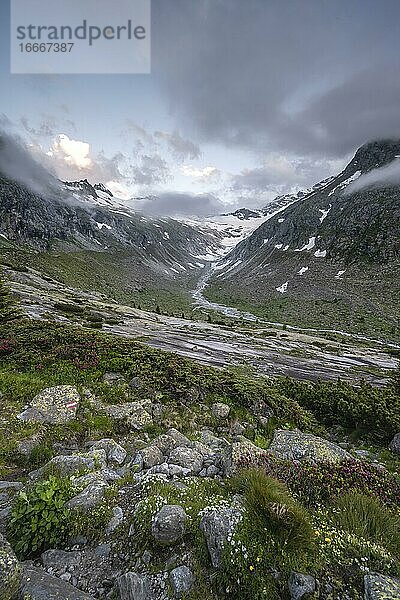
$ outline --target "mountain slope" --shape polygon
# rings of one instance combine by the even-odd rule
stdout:
[[[169,311],[169,304],[175,304],[174,298],[180,298],[177,305],[190,305],[189,292],[210,254],[214,256],[220,249],[219,241],[209,233],[197,231],[189,226],[169,218],[153,219],[134,212],[111,197],[106,189],[99,184],[96,188],[85,182],[69,184],[47,196],[36,194],[20,184],[1,175],[0,180],[0,235],[3,261],[16,266],[32,266],[70,285],[104,293],[122,301],[141,303],[151,308],[165,301],[163,308]],[[105,205],[107,197],[111,200],[112,206]],[[181,297],[186,295],[184,303]]]
[[[367,144],[359,149],[352,160],[342,172],[265,222],[247,239],[243,241],[217,266],[206,295],[214,301],[254,310],[258,314],[286,323],[342,328],[370,332],[376,329],[393,336],[397,332],[400,244],[398,225],[400,221],[400,186],[393,183],[378,187],[371,187],[352,190],[350,184],[363,175],[398,160],[400,155],[400,142],[385,141]]]

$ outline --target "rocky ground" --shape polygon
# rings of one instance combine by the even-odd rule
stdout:
[[[400,598],[399,526],[400,522],[399,455],[400,451],[399,384],[394,354],[381,344],[352,339],[350,343],[292,331],[240,324],[237,328],[148,313],[113,303],[98,295],[79,293],[30,270],[10,275],[20,301],[18,308],[5,287],[0,285],[0,592],[1,600],[169,600],[281,600],[384,600]],[[284,373],[301,377],[272,377]]]
[[[82,599],[136,600],[199,599],[362,599],[386,600],[400,597],[398,538],[400,487],[397,477],[400,441],[396,387],[359,389],[343,384],[310,384],[243,377],[208,367],[122,339],[65,325],[17,320],[1,328],[0,390],[2,394],[0,512],[0,597],[5,600]],[[361,513],[352,513],[352,522],[344,521],[348,508],[337,503],[350,492],[378,521],[377,532],[355,524]],[[318,392],[318,405],[312,410],[314,393]]]
[[[244,508],[241,495],[231,495],[225,481],[241,468],[243,460],[256,462],[268,455],[282,460],[339,463],[356,460],[357,455],[328,440],[296,430],[276,430],[267,453],[244,437],[245,423],[229,423],[230,406],[221,402],[202,407],[207,416],[215,422],[219,436],[207,427],[197,431],[191,440],[173,427],[150,441],[142,428],[164,412],[162,403],[144,401],[100,408],[114,419],[127,421],[138,436],[128,436],[119,443],[110,438],[88,442],[84,449],[65,444],[53,458],[38,469],[29,473],[27,483],[4,481],[0,484],[2,501],[1,526],[5,533],[15,497],[35,482],[45,481],[49,476],[69,479],[72,497],[65,503],[71,520],[90,519],[101,506],[103,525],[83,534],[68,535],[63,549],[47,549],[33,560],[19,563],[10,547],[2,536],[3,551],[0,578],[4,599],[11,598],[16,590],[18,599],[61,598],[65,599],[116,598],[123,600],[150,600],[187,597],[205,578],[205,573],[199,574],[199,563],[190,539],[203,534],[210,562],[210,574],[221,568],[224,548],[243,518]],[[24,421],[53,424],[65,424],[75,418],[80,402],[78,390],[69,385],[45,389],[33,399],[28,408],[17,416]],[[286,590],[291,598],[316,597],[329,598],[330,581],[320,581],[308,574],[290,572]],[[367,573],[364,578],[365,598],[399,598],[400,582],[388,575]],[[113,387],[123,385],[124,377],[116,373],[107,373],[104,380]],[[98,401],[88,389],[83,391],[87,401],[99,407]],[[136,380],[129,383],[135,388],[140,382]]]

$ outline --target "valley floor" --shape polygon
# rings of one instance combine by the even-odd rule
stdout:
[[[396,347],[358,336],[347,335],[343,332],[330,332],[314,330],[303,330],[259,320],[251,315],[208,302],[202,295],[201,283],[193,297],[198,305],[236,319],[227,326],[150,313],[110,301],[104,296],[94,293],[87,293],[67,287],[30,269],[26,273],[7,269],[7,275],[12,289],[19,296],[22,310],[33,319],[53,318],[58,321],[76,322],[88,327],[101,328],[105,331],[129,338],[138,338],[153,347],[168,350],[208,365],[222,367],[230,366],[246,368],[268,376],[288,375],[303,379],[343,380],[356,383],[363,379],[376,385],[384,385],[387,380],[387,374],[397,366]]]

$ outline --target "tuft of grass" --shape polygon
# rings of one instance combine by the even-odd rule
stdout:
[[[336,525],[340,528],[350,532],[360,538],[373,542],[386,548],[391,554],[399,556],[400,552],[400,516],[386,508],[378,498],[368,496],[357,491],[352,491],[342,495],[336,500],[335,509],[332,514]]]
[[[249,519],[256,534],[266,531],[271,532],[276,539],[290,551],[300,550],[304,552],[314,549],[314,533],[308,511],[293,498],[284,484],[276,479],[268,476],[260,469],[248,469],[238,475],[234,483],[244,494],[244,505]]]

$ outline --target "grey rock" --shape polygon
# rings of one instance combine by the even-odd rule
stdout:
[[[203,457],[197,450],[187,447],[179,446],[172,451],[169,456],[169,462],[190,470],[193,474],[197,474],[201,471],[203,462]]]
[[[71,499],[65,504],[66,508],[80,512],[85,513],[99,505],[102,501],[106,490],[108,486],[105,482],[99,481],[91,484],[87,487],[79,494]]]
[[[115,440],[106,438],[95,442],[92,447],[92,450],[98,450],[102,449],[106,452],[106,457],[107,465],[116,466],[121,466],[124,462],[126,458],[127,454],[126,450],[119,444]]]
[[[19,587],[21,579],[21,570],[18,559],[16,557],[10,545],[4,537],[0,533],[0,592],[2,600],[10,600],[13,598]]]
[[[39,479],[43,476],[50,472],[54,473],[54,472],[63,477],[67,477],[81,473],[85,471],[92,471],[96,469],[96,462],[94,456],[73,455],[69,456],[58,456],[54,457],[45,465],[39,469],[30,473],[29,474],[30,479],[35,480]]]
[[[212,403],[211,410],[213,415],[218,419],[226,419],[229,415],[230,411],[230,407],[227,404],[218,402],[213,404]]]
[[[190,470],[175,464],[170,464],[168,465],[169,473],[170,477],[184,477],[188,476],[191,472]]]
[[[23,484],[19,482],[14,482],[0,481],[0,533],[6,534],[7,529],[8,525],[11,514],[11,509],[16,496],[21,489],[23,489]]]
[[[121,475],[114,470],[109,468],[105,468],[100,470],[99,474],[103,480],[109,483],[117,481],[121,479]]]
[[[148,398],[144,400],[121,404],[111,405],[107,405],[103,404],[100,408],[100,410],[112,419],[125,421],[132,429],[138,431],[147,425],[149,425],[153,422],[151,413],[152,407],[151,402]]]
[[[312,576],[299,573],[292,571],[289,576],[288,583],[289,592],[292,600],[300,600],[304,597],[307,597],[308,594],[312,594],[316,588],[316,584],[315,580]]]
[[[164,462],[164,463],[151,467],[147,472],[147,474],[149,474],[153,473],[166,475],[168,476],[170,472],[168,463]]]
[[[93,472],[74,478],[72,482],[74,487],[77,491],[81,491],[86,488],[90,485],[95,484],[101,482],[106,482],[102,475],[100,470],[100,472]]]
[[[184,435],[173,427],[166,432],[168,436],[172,437],[176,442],[177,447],[178,446],[188,446],[188,448],[191,444],[191,441]]]
[[[21,490],[23,488],[23,484],[21,482],[7,481],[0,481],[0,494],[5,493],[13,492],[17,492]]]
[[[256,463],[260,457],[266,454],[265,450],[262,449],[255,445],[246,438],[240,438],[240,441],[235,442],[225,449],[223,451],[221,455],[221,465],[224,476],[234,475],[241,467],[244,460],[247,464]]]
[[[123,522],[124,516],[122,508],[118,506],[117,506],[113,508],[113,516],[110,520],[106,527],[106,534],[110,534],[114,532],[117,528]]]
[[[44,569],[34,566],[31,562],[23,563],[23,569],[22,578],[17,597],[18,600],[95,600],[93,596],[80,591],[69,583],[59,578],[49,575]]]
[[[210,447],[206,445],[201,442],[196,440],[192,442],[190,447],[195,450],[205,458],[210,456],[212,453],[212,451]]]
[[[103,377],[103,381],[108,384],[111,385],[118,385],[125,382],[125,380],[124,376],[118,373],[110,372],[106,372]]]
[[[17,447],[17,451],[24,456],[29,457],[34,449],[40,445],[42,440],[40,435],[37,435],[30,438],[22,440],[18,443]]]
[[[73,566],[78,566],[82,559],[82,553],[79,551],[66,551],[54,549],[50,549],[42,553],[41,557],[41,561],[43,565],[46,569],[51,568],[57,571]]]
[[[143,457],[141,453],[137,453],[134,457],[129,463],[128,467],[131,471],[135,472],[139,472],[143,470],[144,466],[144,461]]]
[[[368,573],[364,578],[364,600],[399,600],[400,596],[400,579],[394,577],[376,573]]]
[[[195,578],[191,570],[186,566],[180,566],[173,569],[170,573],[170,580],[174,596],[177,598],[181,598],[185,594],[189,593],[194,583]]]
[[[400,454],[400,432],[396,434],[391,441],[389,447],[391,451],[396,453]]]
[[[155,540],[162,543],[169,544],[175,543],[184,536],[186,529],[187,516],[183,508],[177,505],[167,505],[162,507],[158,513],[154,517],[152,525],[152,534]]]
[[[75,418],[80,401],[80,396],[76,388],[68,385],[64,385],[45,389],[33,398],[28,408],[18,415],[18,418],[24,421],[30,421],[54,424],[66,424]]]
[[[296,428],[295,430],[276,430],[271,444],[268,450],[273,454],[279,458],[296,461],[306,461],[314,463],[325,461],[333,463],[338,463],[344,460],[353,459],[352,455],[347,452],[339,446],[322,438],[309,434],[305,434]]]
[[[164,458],[160,450],[157,446],[153,446],[151,445],[139,451],[143,461],[143,468],[147,469],[163,463],[164,462]]]
[[[62,442],[57,442],[53,443],[53,449],[57,455],[71,455],[79,452],[79,446],[77,442],[73,440],[65,440]]]
[[[214,465],[210,465],[207,469],[206,473],[207,477],[212,477],[216,476],[219,472],[218,468]]]
[[[117,582],[120,598],[120,600],[163,600],[167,598],[165,590],[165,582],[161,575],[151,575],[144,573],[129,572],[117,578]]]
[[[94,555],[99,558],[107,558],[110,556],[111,550],[111,544],[109,543],[104,543],[97,546],[94,550]]]
[[[236,436],[240,435],[244,435],[246,429],[240,422],[236,421],[231,425],[230,430],[231,435]]]
[[[158,447],[162,454],[167,455],[180,444],[171,436],[167,434],[162,434],[153,440],[152,445]]]
[[[201,430],[201,440],[202,444],[208,447],[214,451],[219,451],[225,448],[229,447],[229,443],[226,439],[215,436],[213,432],[209,430]]]
[[[145,388],[145,384],[141,378],[137,376],[135,377],[134,377],[130,380],[129,385],[131,388],[135,390],[139,390]]]
[[[216,568],[220,567],[222,554],[225,542],[229,534],[233,533],[242,516],[242,512],[236,508],[223,507],[209,510],[204,514],[200,522],[200,527],[205,537],[212,564]]]

